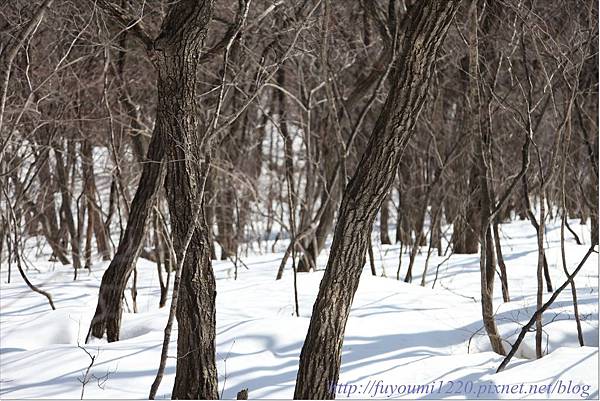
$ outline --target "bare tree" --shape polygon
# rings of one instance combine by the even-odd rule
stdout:
[[[314,307],[310,325],[302,350],[294,397],[300,399],[335,398],[330,385],[337,382],[341,360],[341,351],[345,326],[354,294],[357,288],[372,226],[376,213],[391,187],[400,158],[408,140],[413,133],[414,124],[426,96],[437,52],[458,6],[458,1],[441,2],[425,1],[413,5],[406,17],[410,21],[400,47],[398,61],[392,72],[391,90],[362,158],[353,177],[346,187],[340,209],[329,260]],[[390,30],[395,33],[395,24],[391,24]]]

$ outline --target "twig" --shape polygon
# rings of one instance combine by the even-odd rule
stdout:
[[[595,245],[592,245],[587,252],[573,273],[569,275],[567,280],[556,290],[545,304],[535,312],[527,324],[522,329],[517,339],[508,354],[497,369],[496,373],[502,372],[515,354],[527,333],[536,321],[539,316],[546,310],[548,309],[558,296],[570,283],[577,274],[582,268],[589,257],[594,250]]]

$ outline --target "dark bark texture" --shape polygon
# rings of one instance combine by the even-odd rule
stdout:
[[[208,228],[202,211],[185,255],[184,250],[188,231],[197,209],[203,209],[202,199],[207,169],[205,158],[209,155],[210,143],[207,132],[208,125],[200,120],[198,82],[199,57],[212,15],[214,2],[210,0],[201,1],[183,0],[171,5],[162,26],[161,33],[154,45],[157,51],[158,81],[158,101],[156,127],[163,139],[167,158],[166,192],[170,211],[173,241],[178,260],[185,256],[182,268],[176,315],[178,326],[176,377],[171,397],[175,399],[217,399],[218,395],[215,356],[215,281],[211,266]]]
[[[149,146],[146,162],[133,200],[131,204],[130,213],[126,229],[115,254],[108,268],[103,275],[100,287],[97,307],[90,328],[90,332],[94,337],[101,338],[106,334],[109,342],[118,341],[121,322],[122,308],[122,299],[129,277],[135,266],[135,262],[141,250],[146,229],[146,223],[158,192],[162,184],[165,170],[162,161],[164,150],[159,131],[155,130]]]
[[[115,255],[102,280],[97,309],[90,330],[95,337],[102,337],[106,331],[109,341],[118,341],[122,310],[122,295],[141,248],[149,215],[167,169],[168,178],[166,187],[171,219],[174,246],[180,257],[193,211],[202,205],[199,196],[206,171],[200,172],[203,139],[200,134],[204,128],[200,122],[197,103],[197,68],[208,23],[212,17],[213,1],[197,1],[176,2],[170,6],[153,49],[158,73],[158,101],[155,128],[138,188],[132,203],[126,231]],[[178,354],[175,383],[172,394],[173,399],[218,399],[215,357],[215,283],[210,262],[210,249],[204,216],[200,216],[200,224],[194,233],[184,261],[177,313],[178,329]],[[166,169],[162,160],[164,155],[172,161]]]
[[[423,1],[415,4],[410,9],[397,63],[393,67],[390,92],[375,127],[357,170],[345,189],[335,230],[330,256],[314,307],[309,329],[301,354],[294,398],[299,399],[331,399],[335,397],[331,384],[338,380],[345,327],[354,295],[357,288],[374,219],[393,182],[395,173],[402,154],[413,132],[415,122],[426,97],[438,49],[460,1]]]

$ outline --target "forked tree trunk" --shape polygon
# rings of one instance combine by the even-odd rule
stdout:
[[[181,258],[193,212],[204,205],[199,197],[203,192],[207,168],[205,164],[201,164],[206,148],[205,138],[201,134],[207,130],[198,117],[198,76],[199,58],[213,9],[213,0],[198,1],[183,0],[170,5],[159,35],[152,45],[158,72],[158,98],[155,128],[142,174],[131,208],[127,228],[115,256],[102,280],[97,310],[91,325],[91,334],[100,338],[106,329],[109,341],[118,340],[122,309],[122,295],[141,248],[148,218],[164,176],[163,172],[167,170],[168,178],[166,187],[172,226],[173,246]],[[187,249],[181,273],[182,279],[176,313],[178,324],[177,367],[172,399],[218,399],[215,357],[215,282],[211,267],[208,228],[202,213]],[[165,152],[170,162],[167,169],[162,162]]]
[[[344,331],[352,302],[360,277],[374,219],[394,180],[395,173],[402,154],[414,130],[414,124],[425,99],[433,71],[436,55],[459,3],[458,0],[441,2],[430,0],[416,3],[411,8],[398,59],[392,71],[391,88],[361,161],[345,190],[340,209],[329,260],[313,310],[311,321],[301,353],[294,398],[299,399],[330,399],[335,397],[331,384],[338,380]]]
[[[183,260],[176,315],[178,325],[177,358],[175,381],[171,397],[175,399],[218,399],[215,351],[216,324],[215,303],[216,294],[215,281],[211,265],[209,237],[203,209],[203,195],[208,169],[205,157],[209,158],[211,143],[208,125],[200,119],[199,106],[199,60],[207,30],[208,24],[212,17],[214,0],[182,0],[171,4],[161,28],[161,33],[154,44],[157,54],[158,80],[158,100],[156,128],[163,140],[168,162],[167,167],[166,189],[171,220],[173,243],[178,260]],[[186,251],[185,246],[190,225],[198,221]],[[200,214],[197,221],[194,214],[199,208]]]

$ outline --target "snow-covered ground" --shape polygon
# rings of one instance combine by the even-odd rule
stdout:
[[[503,357],[491,352],[482,328],[479,299],[479,268],[477,255],[454,255],[439,267],[435,289],[431,289],[438,265],[447,258],[431,255],[426,287],[419,286],[427,248],[417,257],[412,285],[395,279],[400,247],[376,245],[375,254],[378,277],[371,276],[368,263],[364,270],[346,330],[338,398],[598,398],[598,257],[594,253],[575,280],[586,347],[578,345],[570,288],[566,289],[544,316],[544,345],[549,355],[534,361],[534,333],[528,334],[522,348],[503,373],[494,374]],[[231,262],[213,262],[217,280],[217,354],[220,386],[223,398],[235,398],[237,391],[248,387],[250,398],[292,398],[299,356],[322,271],[298,275],[300,318],[293,315],[293,281],[289,267],[281,281],[274,278],[283,253],[265,253],[241,257],[248,268],[241,267],[235,281]],[[74,283],[71,267],[47,261],[49,255],[42,255],[27,272],[31,281],[52,294],[57,310],[52,312],[44,297],[31,292],[13,267],[11,283],[7,284],[7,262],[1,266],[0,355],[0,397],[5,398],[81,398],[82,380],[91,359],[81,347],[95,308],[99,282],[107,262],[97,262],[89,275],[84,271]],[[124,313],[121,341],[108,344],[100,341],[84,346],[95,359],[82,398],[147,398],[158,365],[167,308],[158,309],[159,287],[156,266],[145,260],[138,261],[138,313]],[[510,344],[534,311],[537,255],[534,230],[527,221],[502,225],[502,243],[508,270],[511,303],[503,303],[498,278],[495,290],[496,317],[501,334]],[[560,255],[559,224],[550,222],[547,233],[547,257],[555,289],[565,281]],[[571,272],[589,247],[576,245],[567,231],[567,261]],[[175,359],[170,357],[157,398],[168,398],[174,381]],[[570,224],[589,245],[589,229],[573,220]],[[323,269],[328,258],[326,251],[319,257],[319,269]],[[408,254],[403,254],[401,279],[408,265]],[[169,354],[176,355],[176,334],[173,338]]]

